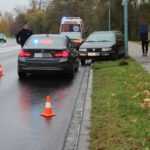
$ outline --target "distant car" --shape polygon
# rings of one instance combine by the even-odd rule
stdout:
[[[84,41],[85,40],[81,32],[61,32],[62,35],[66,35],[67,36],[71,39],[72,45],[72,46],[78,50],[80,46]]]
[[[5,34],[1,33],[0,34],[0,42],[6,43],[7,42]]]
[[[63,35],[55,34],[36,34],[29,37],[24,46],[20,51],[18,55],[18,74],[19,78],[24,78],[26,77],[28,73],[41,73],[60,72],[64,72],[69,78],[73,78],[74,72],[78,70],[79,66],[79,60],[78,51],[75,49],[71,47],[71,42],[69,38]]]
[[[82,45],[80,46],[79,51],[79,56],[81,60],[81,64],[83,65],[85,64],[85,60],[90,59],[94,60],[101,59],[103,57],[109,56],[110,57],[115,60],[116,59],[120,56],[122,55],[123,57],[125,54],[124,45],[124,41],[123,34],[119,31],[97,31],[92,33],[91,33]]]

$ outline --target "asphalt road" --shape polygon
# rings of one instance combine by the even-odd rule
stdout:
[[[7,47],[16,46],[16,42],[15,39],[9,38],[8,38],[6,43],[1,42],[0,44],[0,48]]]
[[[67,132],[69,126],[73,111],[74,106],[80,89],[81,83],[84,77],[84,72],[86,71],[86,67],[80,67],[79,71],[75,75],[74,80],[69,80],[61,75],[45,76],[36,76],[31,77],[24,81],[19,81],[17,74],[17,54],[20,48],[16,45],[14,40],[10,40],[7,44],[0,44],[0,64],[2,64],[2,69],[4,73],[4,77],[0,77],[0,132],[0,149],[3,150],[62,150]],[[48,94],[51,98],[53,111],[56,113],[56,116],[49,118],[45,118],[40,115],[44,109],[45,105],[45,98]]]

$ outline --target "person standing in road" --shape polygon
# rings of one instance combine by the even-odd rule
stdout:
[[[33,34],[31,30],[30,28],[29,30],[29,27],[27,23],[25,23],[22,28],[23,29],[19,30],[16,36],[16,42],[22,46],[20,47],[23,47],[27,39]]]

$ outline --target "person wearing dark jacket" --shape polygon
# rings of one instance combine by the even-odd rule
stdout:
[[[31,30],[29,28],[27,23],[25,23],[22,28],[23,29],[19,30],[16,36],[16,42],[22,46],[20,47],[23,47],[27,39],[33,34]]]

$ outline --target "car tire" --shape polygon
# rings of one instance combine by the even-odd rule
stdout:
[[[74,70],[72,69],[70,70],[69,70],[67,74],[69,79],[73,79],[74,77]]]
[[[111,57],[112,57],[112,60],[116,60],[118,57],[118,56],[117,52],[114,52]]]
[[[85,59],[81,59],[81,65],[85,65]]]
[[[79,69],[79,65],[75,68],[75,72],[77,72]]]
[[[23,72],[18,72],[19,79],[25,79],[27,77],[27,73]]]
[[[78,59],[77,62],[75,69],[75,73],[76,72],[79,70],[79,66],[80,66]]]

